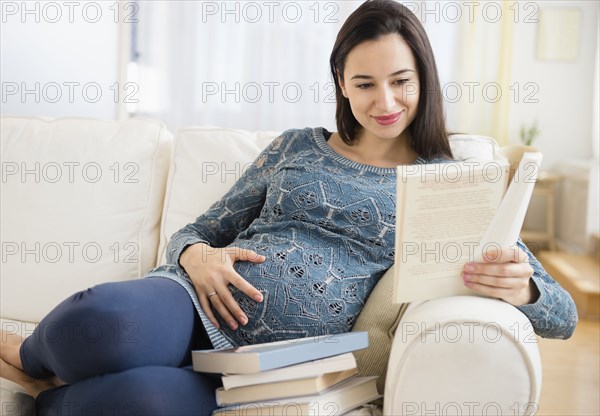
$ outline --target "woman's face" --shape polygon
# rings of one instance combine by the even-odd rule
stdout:
[[[399,34],[390,34],[373,41],[363,42],[350,51],[346,59],[344,73],[344,79],[339,81],[344,95],[349,100],[353,115],[363,128],[359,134],[359,138],[369,135],[384,140],[394,139],[399,137],[408,138],[408,127],[415,118],[419,99],[419,80],[415,59],[409,46]]]

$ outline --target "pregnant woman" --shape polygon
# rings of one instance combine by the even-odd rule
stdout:
[[[436,163],[452,160],[443,112],[443,99],[432,49],[421,23],[407,8],[392,0],[365,1],[343,24],[331,53],[330,66],[337,93],[337,133],[321,128],[290,129],[272,142],[236,183],[212,208],[172,236],[168,248],[168,264],[150,271],[145,279],[96,286],[71,296],[49,313],[26,340],[2,333],[2,376],[21,384],[36,398],[37,414],[118,414],[195,415],[210,414],[215,407],[214,389],[219,385],[219,378],[191,371],[191,349],[218,348],[349,331],[376,283],[394,261],[396,165]],[[504,300],[525,312],[540,336],[566,338],[573,333],[578,317],[572,299],[543,269],[526,247],[518,242],[518,256],[501,256],[497,262],[465,264],[464,284],[482,294]],[[81,329],[95,325],[104,336],[89,339]]]

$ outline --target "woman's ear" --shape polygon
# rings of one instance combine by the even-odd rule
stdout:
[[[344,83],[343,78],[340,74],[340,71],[338,70],[336,71],[337,75],[338,83],[339,84],[342,91],[343,96],[346,98],[348,98],[347,92]]]

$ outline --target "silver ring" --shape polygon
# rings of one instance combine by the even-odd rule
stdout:
[[[213,295],[217,295],[217,293],[218,292],[214,291],[210,293],[209,292],[208,296],[209,300]]]

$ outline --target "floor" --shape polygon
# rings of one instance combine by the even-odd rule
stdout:
[[[580,320],[573,337],[568,340],[539,339],[539,345],[541,354],[543,371],[542,390],[537,416],[563,415],[567,416],[600,415],[600,321]]]

